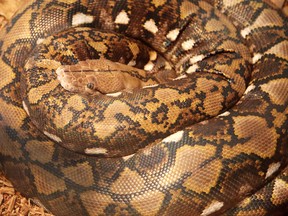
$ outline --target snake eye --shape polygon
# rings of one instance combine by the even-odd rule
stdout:
[[[94,88],[94,84],[92,83],[88,83],[87,86],[87,88],[93,90]]]

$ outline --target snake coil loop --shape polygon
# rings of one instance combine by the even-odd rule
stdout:
[[[31,0],[0,33],[0,162],[6,175],[20,192],[39,201],[50,211],[58,216],[81,215],[197,215],[203,216],[224,214],[231,215],[269,215],[273,212],[285,209],[288,202],[287,156],[288,126],[288,19],[272,6],[260,0],[214,0],[143,0],[139,1],[121,0],[89,0]]]

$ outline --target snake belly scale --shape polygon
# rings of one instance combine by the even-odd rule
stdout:
[[[143,0],[139,1],[117,0],[32,0],[18,12],[0,33],[0,160],[1,168],[7,177],[19,191],[42,205],[57,216],[78,215],[233,215],[269,215],[287,210],[288,196],[287,144],[288,140],[288,39],[287,18],[270,3],[258,0]]]

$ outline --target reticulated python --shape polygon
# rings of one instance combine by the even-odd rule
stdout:
[[[2,169],[20,192],[37,200],[56,215],[150,215],[269,215],[276,211],[283,212],[288,202],[287,156],[288,70],[288,37],[287,19],[272,6],[260,1],[166,0],[116,1],[34,0],[15,15],[12,20],[0,34],[0,128],[0,152]]]

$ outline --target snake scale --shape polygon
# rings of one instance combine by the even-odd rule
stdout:
[[[45,207],[57,216],[86,215],[270,215],[287,211],[288,197],[288,148],[288,106],[288,19],[270,3],[258,0],[139,0],[33,0],[17,13],[0,33],[0,155],[1,169],[19,191]]]

